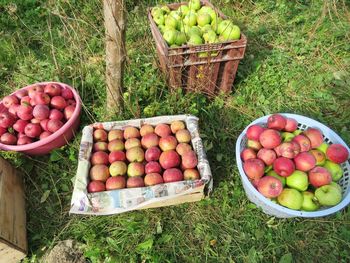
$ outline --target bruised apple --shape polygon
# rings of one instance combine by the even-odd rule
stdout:
[[[243,167],[245,172],[248,177],[249,178],[253,180],[258,179],[260,179],[264,174],[264,170],[265,166],[263,161],[259,159],[248,159],[245,163],[244,161]]]

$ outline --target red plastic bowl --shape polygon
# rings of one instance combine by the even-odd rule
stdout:
[[[76,103],[76,107],[74,112],[71,118],[57,131],[51,135],[43,139],[29,144],[23,145],[8,145],[0,143],[0,148],[1,150],[22,152],[29,155],[43,155],[48,153],[54,149],[66,145],[73,136],[78,127],[80,122],[81,104],[81,100],[79,95],[75,89],[68,85],[63,83],[55,82],[42,82],[40,83],[36,83],[25,87],[19,90],[27,89],[35,85],[46,85],[51,83],[60,85],[64,89],[69,89],[73,92]],[[0,112],[5,109],[1,99],[0,104]],[[11,95],[15,94],[17,91],[11,94]]]

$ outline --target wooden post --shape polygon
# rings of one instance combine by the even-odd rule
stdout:
[[[107,107],[108,113],[109,115],[121,112],[123,104],[123,65],[126,57],[125,42],[125,16],[126,16],[124,0],[103,0],[104,8],[104,16],[106,35],[106,75]]]

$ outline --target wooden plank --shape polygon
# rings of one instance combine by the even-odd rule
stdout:
[[[0,259],[5,258],[1,253],[9,254],[6,258],[16,257],[22,254],[22,259],[27,250],[26,229],[26,223],[25,202],[24,189],[22,175],[15,170],[8,162],[0,158],[0,243],[1,247],[0,251]],[[12,250],[13,256],[11,253]]]
[[[26,253],[17,249],[18,248],[14,247],[3,239],[0,239],[0,263],[16,263],[18,262],[26,256]]]
[[[184,203],[193,202],[199,201],[204,198],[204,193],[202,192],[196,192],[198,193],[188,194],[190,195],[177,196],[172,199],[162,200],[158,201],[143,207],[140,209],[146,209],[160,207],[176,205]]]

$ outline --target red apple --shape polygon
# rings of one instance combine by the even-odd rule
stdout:
[[[170,135],[166,137],[161,137],[159,140],[159,146],[162,151],[173,150],[175,150],[177,145],[177,140],[174,136]],[[178,132],[180,132],[179,130]]]
[[[293,161],[285,157],[278,157],[273,164],[273,170],[279,175],[283,177],[287,177],[292,174],[295,170],[295,165]]]
[[[187,170],[184,170],[183,174],[184,176],[184,180],[195,180],[200,179],[200,175],[197,169],[186,169]]]
[[[253,150],[258,151],[262,148],[262,146],[259,141],[249,140],[247,140],[247,146],[248,148],[252,148]]]
[[[332,178],[331,174],[326,168],[322,167],[316,166],[308,172],[308,176],[310,184],[315,187],[317,188],[321,186],[330,184],[332,182]]]
[[[69,120],[73,115],[75,110],[75,106],[70,106],[72,105],[65,107],[64,112],[64,116],[66,120]]]
[[[125,146],[123,141],[118,139],[117,139],[110,141],[108,144],[108,149],[110,152],[117,151],[121,151],[125,149]]]
[[[259,125],[255,124],[256,125],[251,125],[247,130],[246,135],[249,140],[259,141],[260,134],[265,130],[265,128]]]
[[[48,131],[53,133],[59,130],[64,124],[59,120],[49,120],[47,124],[47,127]]]
[[[75,108],[76,104],[76,101],[73,99],[68,99],[66,102],[67,106],[74,106]]]
[[[170,125],[164,124],[158,124],[155,128],[154,132],[159,136],[161,137],[165,137],[171,135],[171,130],[169,126]]]
[[[109,163],[112,163],[116,161],[125,161],[126,159],[125,153],[124,152],[119,150],[120,151],[114,151],[109,153],[109,158],[108,156]]]
[[[40,124],[41,120],[34,118],[33,119],[32,118],[30,122],[36,124]]]
[[[8,110],[10,114],[11,113],[16,119],[17,117],[17,111],[20,105],[18,104],[13,104],[13,106],[12,104]]]
[[[96,129],[93,133],[94,142],[95,141],[103,141],[103,142],[107,141],[107,136],[108,136],[106,131],[103,129]]]
[[[94,152],[91,156],[91,160],[90,161],[92,165],[101,164],[109,165],[109,157],[107,153],[103,151],[96,151],[98,152]]]
[[[182,160],[181,164],[184,169],[196,168],[195,167],[197,166],[198,162],[197,156],[195,152],[194,151],[190,151],[182,155]]]
[[[44,92],[50,96],[51,97],[57,96],[61,95],[61,88],[58,84],[50,83],[51,84],[47,84],[44,89]]]
[[[92,168],[90,170],[90,179],[93,180],[98,180],[104,182],[107,180],[110,175],[108,166],[107,166],[103,164],[99,164],[92,166]]]
[[[41,92],[39,93],[43,93],[44,90],[42,86],[36,85],[29,87],[28,90],[28,95],[30,98],[34,98],[35,94]]]
[[[25,127],[24,134],[25,132],[25,135],[31,138],[34,138],[39,137],[42,131],[40,124],[28,123]]]
[[[335,163],[340,164],[346,161],[349,157],[349,153],[348,151],[343,145],[339,144],[333,144],[329,146],[326,152],[326,155],[328,159]]]
[[[251,180],[256,180],[260,178],[264,175],[264,172],[265,166],[263,161],[259,159],[249,159],[243,164],[243,168],[248,178],[253,179]]]
[[[21,136],[23,137],[18,138],[17,143],[17,145],[23,145],[32,143],[33,141],[32,139],[26,136]]]
[[[4,144],[11,145],[15,145],[17,142],[17,137],[14,135],[10,133],[6,132],[7,133],[2,134],[0,138],[0,142]]]
[[[44,119],[46,120],[41,120],[40,123],[41,128],[45,131],[48,131],[47,124],[49,120],[50,119]]]
[[[148,162],[145,166],[145,172],[146,174],[153,173],[161,173],[162,170],[160,165],[159,163],[155,161],[150,161],[152,162]]]
[[[13,95],[9,95],[9,96],[4,97],[2,101],[3,105],[7,108],[9,108],[13,105],[19,104],[19,101],[17,97]]]
[[[52,107],[59,110],[63,110],[67,105],[66,101],[63,97],[59,96],[55,96],[53,97],[52,98],[50,103],[51,107]]]
[[[33,108],[30,105],[22,104],[18,107],[17,111],[17,115],[20,119],[25,120],[29,120],[33,118],[32,111]]]
[[[140,133],[138,129],[135,127],[129,126],[124,129],[124,139],[126,140],[132,138],[138,138],[140,137]]]
[[[23,97],[28,96],[28,91],[25,89],[20,89],[22,90],[18,90],[15,94],[15,95],[20,101]]]
[[[39,120],[43,120],[48,118],[50,113],[50,110],[48,106],[46,105],[36,105],[33,109],[33,117]]]
[[[49,137],[52,133],[48,131],[45,131],[41,133],[39,137],[40,140],[45,139],[43,138]]]
[[[268,165],[272,165],[274,161],[275,161],[277,157],[275,151],[270,149],[262,148],[262,150],[261,148],[257,154],[257,157],[263,161],[268,167]]]
[[[159,137],[154,133],[149,133],[142,137],[141,141],[141,145],[146,149],[150,148],[151,147],[158,146],[159,142]]]
[[[127,173],[129,177],[141,176],[144,175],[145,171],[145,168],[143,164],[139,162],[132,162],[128,164]]]
[[[102,181],[90,181],[88,185],[87,189],[89,193],[101,192],[106,190],[105,185]]]
[[[244,162],[249,159],[253,159],[257,158],[257,154],[256,153],[252,148],[247,148],[242,151],[240,156],[241,156],[242,161]]]
[[[50,103],[50,99],[49,95],[46,94],[42,92],[37,92],[34,96],[31,101],[32,104],[32,101],[34,105],[48,105]]]
[[[135,147],[128,149],[126,152],[126,157],[129,162],[142,162],[144,159],[144,152],[142,148],[140,147]]]
[[[2,127],[0,127],[0,136],[7,132],[7,129]]]
[[[292,159],[297,155],[298,155],[300,151],[300,147],[298,143],[294,142],[285,142],[278,146],[278,151],[279,151],[281,156],[291,159]]]
[[[150,186],[164,183],[163,178],[159,173],[153,172],[155,173],[150,173],[145,176],[144,181],[145,186]]]
[[[316,148],[320,146],[323,142],[323,136],[322,132],[318,129],[314,128],[309,128],[302,133],[310,140],[311,144],[311,148]]]
[[[163,174],[163,178],[165,183],[175,182],[179,181],[183,181],[184,179],[183,173],[179,169],[175,168],[169,168],[171,169],[166,169]]]
[[[176,132],[178,131],[186,128],[185,123],[183,121],[177,120],[179,121],[173,121],[170,126],[171,132],[174,134],[178,133]]]
[[[106,182],[106,190],[111,190],[122,189],[126,187],[126,181],[125,177],[121,176],[115,176],[108,178]]]
[[[104,152],[108,151],[108,144],[105,142],[97,142],[95,143],[94,143],[93,147],[93,151],[106,151]]]
[[[154,161],[158,161],[161,154],[161,150],[157,147],[150,147],[152,148],[148,148],[145,153],[145,158],[147,162]]]
[[[15,124],[14,122],[13,129],[16,131],[20,133],[24,133],[25,128],[28,123],[28,121],[23,121],[25,120],[18,119],[16,122]]]
[[[310,151],[310,152],[314,157],[316,161],[316,166],[322,166],[324,165],[326,161],[326,157],[324,153],[322,151],[315,149],[311,150]]]
[[[181,129],[183,130],[178,130],[175,135],[178,142],[181,143],[189,143],[191,140],[191,136],[188,130],[186,129]]]
[[[10,127],[14,124],[16,120],[13,115],[6,111],[7,112],[1,112],[0,115],[0,127],[5,128],[6,128],[6,129]]]
[[[108,141],[112,141],[116,139],[121,140],[125,139],[124,138],[124,132],[123,130],[115,129],[117,130],[112,130],[108,132]]]
[[[62,120],[64,116],[62,112],[56,109],[51,109],[49,115],[49,117],[47,118],[57,120]]]
[[[267,121],[267,125],[269,129],[282,130],[285,128],[287,121],[285,117],[279,114],[274,114],[270,116]]]
[[[272,149],[281,144],[282,140],[281,136],[279,132],[273,129],[266,129],[260,134],[259,141],[261,145],[265,148],[270,149]]]
[[[298,123],[295,119],[291,118],[287,118],[286,120],[286,124],[284,128],[285,131],[289,132],[293,132],[297,129],[298,125]]]
[[[300,148],[300,152],[306,152],[310,150],[311,148],[311,143],[309,139],[307,139],[309,138],[301,134],[296,136],[292,139],[292,142],[295,142],[299,144]]]
[[[174,150],[170,150],[168,151],[162,152],[159,159],[160,164],[163,169],[167,169],[176,167],[180,165],[180,157]]]
[[[301,152],[294,158],[295,166],[296,164],[296,169],[301,171],[306,172],[310,170],[315,167],[316,163],[316,160],[312,154],[308,152]]]
[[[154,133],[154,129],[152,125],[147,124],[143,124],[145,125],[142,125],[140,129],[140,133],[141,137],[142,137],[148,134]]]
[[[129,138],[131,139],[127,139],[125,142],[125,149],[127,150],[134,147],[141,147],[141,143],[139,139],[137,138]]]
[[[74,95],[72,91],[68,88],[65,88],[61,90],[61,96],[66,100],[70,100],[74,98]]]
[[[186,143],[179,143],[176,147],[176,152],[181,156],[185,153],[191,151],[192,149],[191,145],[190,145]]]
[[[30,105],[31,98],[28,96],[24,96],[26,97],[21,98],[20,103],[20,105],[28,105],[26,106]]]
[[[141,177],[129,177],[127,180],[127,188],[134,188],[143,187],[145,186],[144,181],[145,180]]]
[[[265,176],[261,178],[257,184],[257,188],[260,193],[267,198],[275,198],[281,194],[283,189],[283,186],[280,180],[274,177],[270,176]]]

